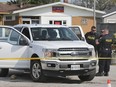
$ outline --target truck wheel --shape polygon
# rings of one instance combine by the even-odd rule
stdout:
[[[96,73],[96,69],[95,69],[91,71],[89,75],[82,75],[78,76],[81,81],[90,81],[95,77]]]
[[[40,61],[31,61],[31,69],[30,67],[31,73],[30,74],[32,79],[34,82],[43,81],[44,80],[44,76],[42,70],[41,64]]]
[[[0,71],[0,77],[6,77],[8,75],[9,71],[9,69],[5,68],[1,68]]]

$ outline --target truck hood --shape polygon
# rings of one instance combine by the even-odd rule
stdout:
[[[81,48],[93,48],[93,46],[88,44],[89,43],[87,43],[83,41],[35,41],[34,40],[33,45],[37,45],[36,46],[38,45],[44,48],[74,48],[72,47],[76,48],[79,47],[79,48],[83,47]]]

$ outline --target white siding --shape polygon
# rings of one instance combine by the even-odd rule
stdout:
[[[93,12],[87,11],[86,10],[78,9],[71,7],[65,6],[64,9],[65,7],[65,12],[63,13],[73,16],[93,16]]]
[[[71,17],[51,17],[53,16],[49,17],[42,16],[41,19],[41,24],[49,24],[49,22],[50,20],[55,21],[61,21],[66,20],[67,24],[65,25],[71,26],[72,25],[72,21]]]
[[[46,7],[48,8],[36,9],[32,10],[23,12],[20,13],[21,16],[41,16],[43,14],[49,13],[48,14],[52,11],[51,7]]]
[[[52,12],[52,6],[47,6],[49,7],[40,8],[42,9],[38,8],[40,9],[35,9],[23,12],[19,13],[20,16],[40,16],[41,22],[40,20],[41,24],[49,24],[50,19],[51,20],[60,21],[64,20],[68,23],[65,24],[71,26],[72,24],[72,17],[75,16],[82,16],[80,17],[85,16],[83,17],[88,16],[86,17],[91,16],[89,17],[93,16],[93,12],[92,11],[88,11],[84,9],[80,9],[68,6],[64,6],[64,11],[65,12],[60,12],[62,13],[58,12],[60,13]],[[58,6],[62,6],[64,5],[56,5]]]
[[[72,7],[64,6],[64,13],[52,13],[52,7],[51,6],[49,7],[45,8],[47,7],[44,8],[32,10],[20,13],[21,16],[44,16],[42,15],[46,16],[50,15],[48,16],[55,16],[53,15],[57,16],[55,15],[59,16],[63,16],[67,15],[72,16],[93,16],[93,12],[88,11],[80,9],[77,9]]]
[[[104,23],[116,23],[116,14],[109,16],[104,18]]]

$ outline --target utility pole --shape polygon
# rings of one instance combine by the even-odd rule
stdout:
[[[96,0],[94,0],[94,5],[93,10],[94,22],[94,26],[96,26],[96,11],[95,13],[96,7]]]

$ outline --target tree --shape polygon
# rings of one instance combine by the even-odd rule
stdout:
[[[22,4],[20,3],[25,4],[46,4],[56,2],[61,1],[59,0],[11,0],[7,3],[14,4]]]
[[[116,0],[96,0],[96,9],[101,10],[102,10],[102,11],[106,9],[110,9],[111,7],[116,5]],[[73,3],[81,6],[89,8],[93,8],[93,6],[94,0],[75,0]]]
[[[96,9],[102,10],[102,11],[106,9],[110,9],[113,5],[114,7],[116,3],[116,0],[96,0]]]

